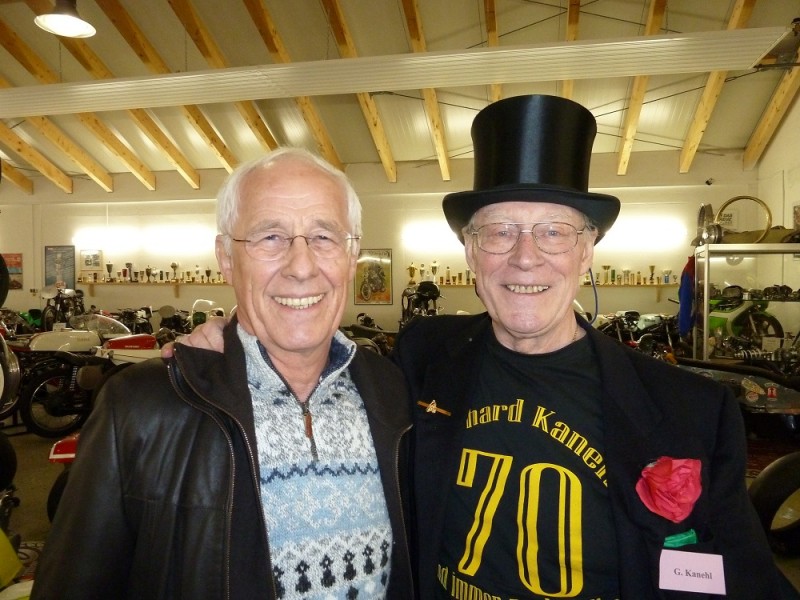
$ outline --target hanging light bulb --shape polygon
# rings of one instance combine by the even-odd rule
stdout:
[[[54,8],[52,12],[39,15],[34,20],[36,25],[42,29],[59,36],[75,38],[86,38],[95,35],[96,31],[94,27],[89,23],[81,19],[78,14],[76,4],[77,0],[56,0]]]

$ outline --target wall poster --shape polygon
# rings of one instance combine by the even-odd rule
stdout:
[[[67,246],[45,246],[44,251],[44,268],[45,278],[44,285],[48,286],[52,285],[62,289],[64,288],[75,289],[75,247],[71,245]]]
[[[1,253],[9,273],[9,290],[21,290],[23,286],[22,255],[21,253]]]
[[[354,287],[354,304],[392,304],[392,264],[391,249],[360,249],[357,265]]]

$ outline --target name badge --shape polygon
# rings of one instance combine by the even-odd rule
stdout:
[[[726,593],[722,555],[680,551],[678,550],[663,549],[660,558],[660,570],[659,585],[660,589],[708,593],[722,595]]]

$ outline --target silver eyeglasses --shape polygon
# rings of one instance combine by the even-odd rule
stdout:
[[[522,233],[531,233],[538,248],[543,252],[549,254],[561,254],[569,251],[577,245],[578,237],[586,231],[587,227],[579,230],[571,224],[560,222],[543,222],[530,224],[516,223],[490,223],[472,230],[470,234],[474,236],[480,249],[487,253],[499,255],[509,253],[517,244]],[[525,229],[526,225],[530,225],[530,229]]]
[[[286,236],[279,233],[260,233],[253,239],[239,239],[229,236],[232,241],[245,244],[245,250],[251,258],[261,261],[270,261],[277,260],[285,256],[296,238],[303,238],[315,257],[322,259],[332,259],[339,258],[350,250],[352,241],[360,239],[360,236],[349,236],[327,232],[310,235],[304,235]]]

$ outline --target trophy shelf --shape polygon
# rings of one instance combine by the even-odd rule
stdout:
[[[86,286],[90,297],[94,296],[95,286],[124,287],[128,286],[132,287],[147,288],[162,288],[173,287],[174,298],[180,298],[180,287],[219,287],[227,285],[225,282],[175,282],[171,281],[157,282],[132,282],[126,281],[124,282],[88,282],[81,284]]]

